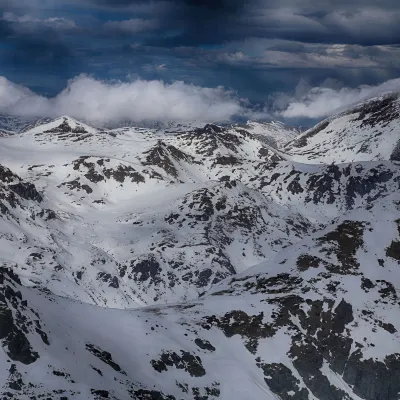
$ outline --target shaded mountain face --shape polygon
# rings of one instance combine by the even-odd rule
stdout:
[[[0,131],[2,135],[8,134],[12,134],[18,132],[22,129],[27,125],[29,124],[29,121],[23,118],[20,118],[12,116],[4,115],[0,114]]]
[[[400,137],[397,96],[382,96],[329,119],[303,134],[278,123],[222,127],[217,125],[179,129],[139,128],[97,129],[68,117],[34,123],[22,132],[1,136],[0,195],[0,322],[2,398],[13,399],[193,399],[398,400],[400,361],[400,272],[400,165],[396,156]]]
[[[267,122],[261,122],[249,121],[245,124],[238,125],[243,129],[257,136],[260,140],[274,148],[279,149],[287,143],[299,136],[301,132],[301,130],[297,128],[291,127],[282,123],[277,121]]]

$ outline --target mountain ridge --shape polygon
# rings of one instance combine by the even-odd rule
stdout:
[[[0,246],[1,250],[0,293],[2,396],[8,399],[181,399],[212,400],[220,399],[347,400],[398,400],[400,360],[400,273],[400,170],[395,154],[400,138],[398,98],[382,96],[338,115],[302,134],[279,123],[223,126],[211,124],[186,130],[135,128],[97,129],[66,116],[41,122],[19,133],[0,137]]]

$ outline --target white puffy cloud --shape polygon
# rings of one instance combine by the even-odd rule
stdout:
[[[306,82],[301,81],[292,97],[285,94],[274,96],[273,107],[255,110],[246,100],[238,98],[234,93],[221,87],[211,88],[197,86],[178,81],[168,84],[160,80],[148,81],[138,79],[130,82],[104,82],[85,75],[80,75],[69,82],[67,87],[55,97],[49,98],[35,93],[23,86],[15,84],[0,76],[0,113],[26,117],[55,117],[66,115],[95,124],[100,124],[124,121],[142,122],[147,121],[168,121],[185,122],[189,121],[216,122],[228,121],[235,117],[242,117],[250,119],[296,119],[301,118],[320,119],[344,110],[366,99],[386,93],[400,90],[400,78],[387,81],[377,86],[364,85],[356,88],[342,88],[337,81],[327,80],[323,86],[311,88]]]
[[[315,87],[308,90],[307,92],[293,98],[285,99],[283,106],[282,101],[282,97],[277,98],[276,102],[276,106],[282,110],[278,113],[281,117],[288,118],[309,118],[316,119],[330,116],[338,112],[342,111],[367,99],[391,92],[400,91],[400,78],[390,80],[376,86],[363,85],[356,88]]]
[[[0,76],[0,113],[29,117],[36,117],[40,116],[55,117],[62,115],[69,115],[75,118],[98,124],[110,122],[125,121],[147,121],[152,120],[185,122],[194,120],[208,122],[229,120],[236,115],[241,115],[251,117],[251,112],[235,94],[221,87],[213,88],[208,88],[192,85],[179,81],[169,84],[159,81],[151,81],[137,80],[130,82],[116,82],[110,83],[98,80],[85,75],[80,75],[69,82],[67,88],[53,98],[43,97],[22,86],[15,84]]]

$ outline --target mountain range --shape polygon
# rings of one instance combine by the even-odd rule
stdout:
[[[305,131],[278,122],[199,126],[195,124],[146,127],[96,128],[67,116],[30,122],[7,116],[0,116],[0,338],[3,350],[0,357],[1,399],[57,399],[254,400],[265,399],[300,400],[399,400],[400,384],[400,95],[389,94],[366,101]]]

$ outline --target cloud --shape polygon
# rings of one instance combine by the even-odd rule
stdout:
[[[393,79],[376,86],[363,85],[356,88],[347,88],[345,87],[339,88],[334,84],[330,87],[315,87],[307,90],[304,86],[304,82],[301,83],[302,87],[298,94],[295,98],[285,98],[278,96],[275,101],[275,107],[282,110],[276,114],[284,118],[303,118],[318,119],[329,116],[342,111],[367,99],[391,92],[400,91],[400,79]]]
[[[104,27],[107,31],[116,33],[125,34],[133,34],[148,31],[155,30],[158,26],[157,21],[149,19],[136,18],[132,19],[119,21],[109,21],[104,24]]]
[[[39,34],[34,34],[28,35],[25,31],[24,33],[13,31],[13,36],[9,42],[11,46],[5,48],[6,55],[3,60],[3,66],[8,66],[14,69],[20,69],[31,72],[40,69],[45,74],[56,70],[60,73],[67,70],[76,60],[74,58],[74,50],[67,44],[64,37],[55,34],[51,31],[46,31]]]
[[[34,10],[43,9],[54,8],[55,6],[60,4],[60,0],[0,0],[0,8],[4,10],[28,10],[26,9]],[[62,2],[66,2],[62,0]]]
[[[161,35],[153,38],[155,43],[169,47],[182,45],[221,44],[246,38],[262,38],[292,40],[310,43],[329,43],[370,45],[377,44],[394,44],[400,42],[400,27],[398,23],[400,12],[398,3],[394,1],[382,1],[378,2],[350,0],[346,1],[328,0],[324,1],[304,0],[250,0],[246,1],[238,0],[199,1],[187,0],[170,0],[170,10],[158,16],[163,20],[163,25],[175,29],[176,35],[166,38]],[[132,1],[127,3],[136,3]]]
[[[186,84],[178,81],[170,84],[159,81],[151,81],[137,80],[125,83],[119,82],[109,83],[97,80],[85,75],[81,75],[70,81],[66,89],[53,98],[49,98],[38,95],[26,88],[15,84],[2,77],[0,79],[0,113],[31,117],[45,116],[52,117],[67,115],[97,124],[129,120],[134,121],[143,121],[154,120],[186,122],[195,120],[207,122],[229,120],[236,115],[252,116],[251,110],[247,109],[242,100],[238,99],[235,94],[221,87],[209,88]]]
[[[349,45],[333,44],[335,45],[323,44],[303,44],[302,48],[298,48],[294,51],[286,51],[284,43],[281,49],[267,49],[259,61],[273,67],[294,68],[379,68],[390,67],[400,61],[400,48],[393,46],[369,46]]]
[[[24,15],[20,16],[15,14],[11,12],[4,12],[1,20],[11,23],[24,24],[39,25],[43,25],[51,28],[58,29],[73,29],[77,28],[76,23],[72,20],[61,17],[51,17],[43,19],[33,17],[29,15]]]
[[[201,60],[210,64],[221,64],[233,66],[240,68],[247,68],[268,70],[285,68],[293,70],[297,69],[302,70],[307,74],[312,74],[311,69],[332,70],[342,70],[344,74],[346,70],[388,70],[397,68],[400,64],[400,46],[369,46],[315,43],[305,43],[289,41],[262,39],[254,39],[247,41],[231,43],[228,49],[209,50],[201,56]]]
[[[214,87],[220,85],[232,88],[253,101],[263,102],[269,94],[278,91],[292,91],[300,78],[305,77],[312,86],[320,86],[327,76],[339,79],[347,86],[376,83],[400,76],[400,6],[397,0],[245,0],[0,0],[0,38],[5,44],[0,47],[1,73],[12,80],[53,95],[66,86],[67,80],[81,73],[88,73],[103,79],[139,76],[150,81],[161,78],[169,82],[182,80],[199,86]]]
[[[79,28],[73,20],[62,17],[56,17],[38,18],[31,15],[18,15],[11,12],[4,12],[0,18],[0,37],[3,33],[8,45],[4,47],[3,67],[8,65],[14,69],[20,68],[29,71],[38,66],[48,71],[55,67],[67,67],[66,60],[71,58],[74,51],[69,45],[68,41],[70,37],[79,32]]]
[[[178,81],[169,84],[158,80],[149,81],[137,79],[130,82],[104,82],[85,75],[80,75],[69,82],[68,86],[56,96],[51,98],[39,95],[23,86],[15,84],[0,76],[0,113],[28,117],[57,117],[65,114],[96,125],[113,122],[130,121],[136,122],[155,121],[167,121],[186,122],[190,121],[213,122],[229,121],[237,117],[256,120],[277,119],[291,120],[308,119],[316,120],[333,115],[370,98],[394,91],[400,91],[400,79],[393,79],[376,86],[363,85],[356,88],[342,87],[342,83],[334,79],[327,79],[322,86],[312,87],[303,79],[299,82],[292,98],[286,94],[276,94],[269,105],[260,106],[256,108],[246,99],[238,98],[236,94],[222,87],[210,88],[197,86]]]

